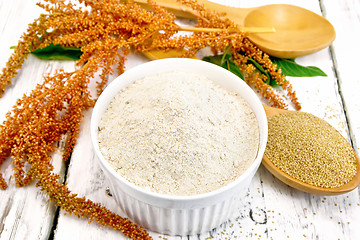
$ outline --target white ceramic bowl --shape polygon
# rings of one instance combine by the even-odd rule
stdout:
[[[246,83],[230,72],[213,64],[199,60],[174,58],[152,61],[135,67],[127,71],[113,81],[103,92],[99,98],[93,110],[91,121],[91,139],[101,167],[109,183],[111,192],[117,202],[130,219],[151,231],[172,235],[192,235],[209,231],[229,219],[231,215],[248,191],[248,187],[261,162],[265,150],[267,139],[267,119],[261,103],[253,90]],[[133,82],[146,76],[172,71],[174,70],[181,71],[187,71],[203,75],[231,91],[236,92],[248,102],[255,114],[259,125],[260,135],[260,143],[257,157],[251,166],[235,181],[217,190],[203,194],[188,196],[174,196],[155,193],[141,188],[127,181],[116,172],[103,157],[99,149],[97,135],[99,121],[113,98],[120,90]]]

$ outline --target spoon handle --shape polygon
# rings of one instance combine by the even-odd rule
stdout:
[[[226,17],[227,17],[240,26],[244,26],[244,20],[248,13],[254,9],[252,8],[243,8],[231,7],[219,4],[206,0],[197,0],[197,2],[204,5],[207,9],[221,13],[226,13]],[[177,2],[177,0],[154,0],[158,5],[163,7],[176,15],[176,16],[191,19],[195,19],[195,15],[196,15],[192,9],[186,6],[184,6]],[[148,8],[147,0],[134,0],[134,2],[140,5],[145,8]]]
[[[204,5],[207,9],[221,13],[226,13],[226,17],[230,19],[235,23],[240,26],[244,26],[244,21],[246,17],[250,12],[254,10],[254,8],[244,8],[232,7],[219,4],[212,2],[208,0],[197,0],[197,2]]]

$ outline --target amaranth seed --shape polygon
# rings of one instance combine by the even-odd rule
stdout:
[[[268,124],[269,130],[268,141],[265,153],[274,164],[277,167],[282,171],[301,181],[315,186],[327,188],[334,188],[339,187],[351,181],[357,172],[356,165],[356,156],[354,151],[346,139],[327,122],[311,114],[303,112],[285,113],[275,115],[269,119]]]

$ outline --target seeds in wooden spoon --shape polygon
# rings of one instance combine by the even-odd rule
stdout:
[[[342,186],[352,180],[356,173],[356,157],[354,152],[349,143],[327,122],[311,114],[303,112],[294,113],[284,113],[273,116],[269,120],[269,132],[268,141],[265,153],[268,157],[280,170],[301,181],[315,186],[327,188],[334,188]]]

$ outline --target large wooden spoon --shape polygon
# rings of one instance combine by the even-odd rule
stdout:
[[[356,188],[360,183],[360,166],[359,159],[354,150],[353,149],[357,162],[357,173],[351,181],[340,187],[334,188],[329,188],[317,187],[303,182],[290,176],[276,167],[265,153],[263,157],[262,163],[268,171],[269,171],[277,178],[286,184],[296,189],[306,192],[319,195],[337,195],[346,193]],[[283,113],[297,114],[297,111],[292,111],[274,108],[264,105],[264,108],[268,119],[275,115]]]
[[[196,0],[200,3],[204,4],[205,7],[216,12],[225,12],[227,17],[242,27],[274,27],[277,32],[271,33],[249,33],[249,39],[265,52],[270,55],[282,58],[294,58],[310,54],[318,51],[330,45],[335,38],[335,32],[334,28],[328,20],[321,16],[313,12],[303,8],[291,5],[283,4],[266,5],[254,8],[240,8],[230,7],[214,3],[207,0]],[[169,10],[174,12],[178,16],[190,18],[195,16],[191,14],[192,10],[181,5],[175,0],[153,0],[159,5],[165,7]],[[136,2],[142,4],[146,7],[147,0],[133,0]]]

